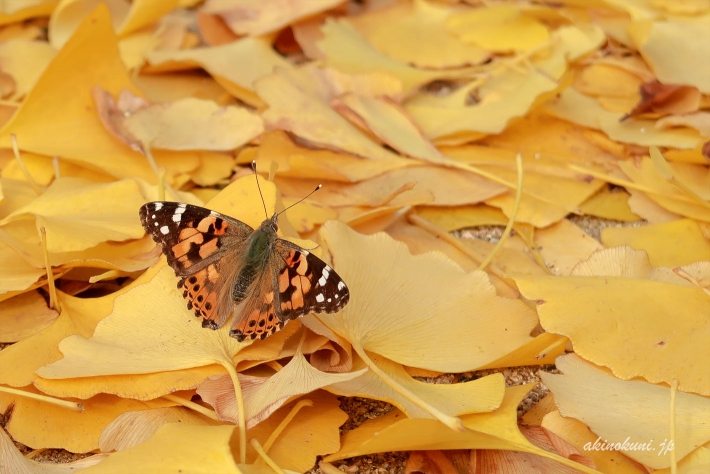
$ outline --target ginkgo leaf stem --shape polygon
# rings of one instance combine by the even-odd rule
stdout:
[[[40,233],[43,249],[49,292],[49,308],[58,311],[58,312],[62,310],[59,306],[53,272],[52,271],[52,267],[50,263],[49,253],[47,245],[46,229],[42,226],[40,229]]]
[[[566,336],[559,336],[554,342],[546,347],[538,353],[535,357],[537,359],[541,359],[545,357],[549,354],[556,350],[558,347],[566,345],[569,340]]]
[[[278,372],[283,369],[283,366],[279,363],[276,361],[269,361],[264,364],[271,368],[276,372]]]
[[[308,399],[303,399],[298,402],[276,428],[271,434],[267,440],[264,445],[264,449],[267,453],[268,451],[279,436],[288,425],[291,421],[302,408],[307,407],[313,407],[313,402]]]
[[[466,163],[459,163],[454,161],[450,161],[445,164],[447,166],[464,170],[471,172],[510,189],[516,189],[515,184],[477,167]],[[524,196],[528,197],[558,208],[562,208],[569,213],[580,215],[584,214],[582,210],[578,207],[568,207],[561,203],[553,200],[527,191],[522,191]]]
[[[705,287],[696,279],[680,267],[674,267],[672,270],[675,274],[692,284],[703,291],[710,296],[710,288]]]
[[[28,459],[32,459],[39,455],[40,454],[48,450],[50,448],[38,448],[40,449],[36,449],[24,456]]]
[[[708,208],[710,208],[710,202],[705,201],[699,196],[682,181],[675,176],[674,171],[670,165],[663,156],[659,149],[655,146],[651,146],[649,152],[653,166],[658,175],[674,186],[683,194],[684,194],[690,198],[698,205]]]
[[[82,403],[59,399],[50,396],[38,394],[3,386],[0,386],[0,392],[2,392],[27,398],[41,402],[48,403],[80,413],[84,411],[84,408]]]
[[[358,354],[370,369],[388,385],[389,387],[412,403],[428,413],[448,427],[455,431],[466,431],[461,419],[444,413],[439,410],[400,385],[390,377],[371,360],[364,349],[357,343],[353,343],[353,347]]]
[[[481,264],[481,259],[475,254],[462,242],[457,238],[447,232],[443,229],[428,221],[417,214],[412,213],[407,215],[407,221],[424,229],[452,246],[473,260],[477,264]],[[496,278],[513,289],[516,289],[505,280],[504,275],[497,267],[493,266],[487,271],[492,275],[490,276]]]
[[[16,135],[12,133],[10,136],[12,145],[13,153],[24,176],[26,180],[34,192],[38,196],[42,194],[42,190],[41,188],[32,177],[23,160],[18,147]]]
[[[165,394],[162,398],[199,413],[215,421],[219,421],[218,417],[214,410],[211,410],[190,400],[185,399],[172,394]]]
[[[165,183],[166,169],[161,167],[158,173],[158,200],[160,201],[164,201],[165,199]]]
[[[250,441],[251,446],[255,449],[261,458],[278,474],[285,474],[283,470],[270,458],[260,444],[257,439],[253,438]]]
[[[240,464],[246,464],[246,419],[244,401],[242,390],[235,367],[229,357],[225,357],[225,359],[218,359],[215,362],[223,366],[227,371],[232,381],[234,388],[238,414],[238,424],[240,439]]]
[[[55,180],[60,178],[61,174],[60,173],[60,168],[59,157],[55,155],[52,159],[52,165],[55,177]]]
[[[607,174],[572,164],[568,164],[567,167],[578,172],[586,173],[596,178],[618,186],[621,186],[627,189],[634,189],[648,194],[693,204],[698,204],[697,201],[687,196],[680,194],[669,194],[664,192],[660,192],[646,186],[640,185],[631,181],[617,178]]]
[[[671,381],[670,394],[670,423],[669,444],[671,447],[675,447],[676,435],[676,426],[675,422],[676,416],[676,397],[679,384],[679,380],[675,378]],[[677,466],[676,449],[670,449],[670,468],[671,474],[677,474]]]
[[[342,472],[332,464],[328,462],[322,461],[321,460],[318,464],[318,468],[319,466],[321,472],[325,474],[341,474]]]
[[[513,210],[508,222],[502,235],[493,249],[482,263],[478,267],[479,270],[484,270],[503,246],[511,232],[520,206],[523,188],[523,177],[524,175],[522,163],[522,157],[519,152],[516,156],[517,180],[516,195]]]

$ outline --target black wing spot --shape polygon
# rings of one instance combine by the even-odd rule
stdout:
[[[197,278],[194,276],[193,276],[189,278],[188,282],[191,284],[195,284],[197,282]]]
[[[203,295],[198,295],[197,300],[197,301],[201,303],[202,302],[204,298]]]
[[[204,306],[207,311],[211,310],[212,309],[212,305],[211,302],[207,302]]]

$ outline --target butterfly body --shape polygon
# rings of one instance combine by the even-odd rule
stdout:
[[[144,228],[161,247],[170,265],[180,279],[178,285],[187,301],[187,307],[202,319],[203,327],[218,329],[232,316],[231,335],[238,340],[264,338],[282,328],[287,321],[312,312],[337,312],[349,301],[349,292],[345,284],[331,267],[314,255],[293,243],[278,237],[277,216],[267,219],[256,229],[228,216],[197,206],[171,202],[151,202],[141,207],[140,216]]]

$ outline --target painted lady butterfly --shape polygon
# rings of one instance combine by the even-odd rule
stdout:
[[[248,225],[231,217],[197,206],[173,202],[150,202],[140,208],[140,217],[143,227],[162,248],[169,264],[179,278],[178,286],[187,302],[187,307],[202,319],[202,326],[216,329],[220,327],[234,314],[230,335],[238,340],[264,338],[283,328],[286,322],[312,312],[336,313],[348,303],[350,290],[333,269],[313,254],[293,243],[278,237],[277,214],[263,221],[256,231]]]

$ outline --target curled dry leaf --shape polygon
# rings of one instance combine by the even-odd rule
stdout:
[[[346,373],[334,374],[319,371],[309,364],[301,353],[297,352],[293,357],[290,362],[275,374],[269,377],[260,377],[238,374],[244,398],[246,423],[248,429],[263,421],[287,402],[298,396],[306,394],[333,384],[342,383],[362,375],[367,371],[366,367]],[[202,399],[214,407],[220,419],[234,423],[238,423],[238,415],[234,387],[230,378],[224,375],[209,378],[200,384],[197,390]]]
[[[672,84],[662,84],[657,81],[643,83],[639,88],[641,97],[640,102],[627,114],[621,120],[649,112],[653,112],[657,114],[666,115],[684,114],[697,111],[700,104],[701,94],[696,87]]]

